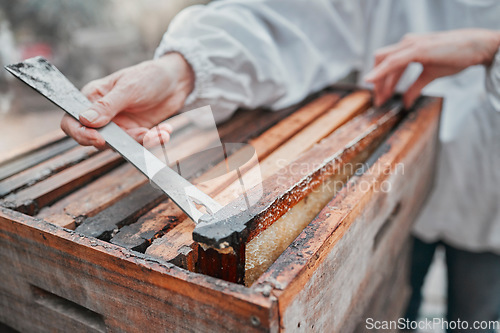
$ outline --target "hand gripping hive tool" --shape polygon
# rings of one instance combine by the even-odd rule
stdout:
[[[204,206],[210,215],[214,214],[223,207],[206,194],[193,185],[166,165],[148,150],[138,143],[116,124],[112,122],[97,130],[111,147],[139,170],[154,184],[158,187],[197,224],[203,214],[197,209],[196,204]],[[29,58],[21,63],[9,65],[5,67],[9,72],[44,96],[78,121],[80,113],[88,109],[92,104],[57,68],[41,57]]]

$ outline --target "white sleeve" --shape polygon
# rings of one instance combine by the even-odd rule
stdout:
[[[195,6],[185,9],[174,18],[155,53],[155,57],[174,51],[182,54],[195,71],[195,87],[184,105],[186,110],[211,104],[217,121],[228,118],[238,107],[255,108],[261,106],[278,109],[297,103],[313,92],[333,83],[361,65],[363,50],[360,35],[362,21],[362,12],[360,8],[351,4],[355,1],[323,0],[226,0],[214,2],[206,6]]]
[[[496,111],[500,112],[500,47],[496,54],[493,62],[487,70],[486,79],[486,89],[488,98],[491,104]]]

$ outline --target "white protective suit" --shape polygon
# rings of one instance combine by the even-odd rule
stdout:
[[[171,51],[180,52],[192,66],[196,76],[195,88],[186,102],[186,110],[210,104],[218,120],[227,119],[238,107],[253,108],[263,106],[278,109],[297,103],[313,92],[335,82],[353,70],[360,71],[361,77],[373,67],[373,53],[381,47],[398,42],[407,33],[419,33],[473,27],[500,29],[500,1],[496,0],[239,0],[214,1],[207,6],[194,6],[183,11],[172,22],[156,52],[156,57]],[[492,251],[500,254],[500,111],[500,91],[500,57],[498,53],[494,66],[487,70],[481,66],[472,67],[456,75],[437,80],[426,87],[423,93],[445,97],[440,133],[441,147],[435,188],[414,228],[414,234],[427,241],[443,240],[455,247],[471,251]],[[400,83],[400,89],[409,86],[420,72],[419,64],[406,72]]]

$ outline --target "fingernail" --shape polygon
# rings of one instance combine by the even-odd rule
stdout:
[[[84,112],[80,115],[80,116],[86,119],[87,121],[92,123],[93,122],[99,118],[99,114],[96,111],[92,110],[88,110]]]
[[[162,131],[164,130],[160,131],[160,136],[159,134],[160,143],[163,144],[168,142],[170,137],[169,133],[166,131]]]

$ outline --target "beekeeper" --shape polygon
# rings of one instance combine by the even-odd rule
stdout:
[[[139,141],[158,140],[156,131],[147,132],[155,124],[182,109],[188,110],[211,104],[216,120],[228,119],[238,107],[255,108],[263,106],[280,109],[301,101],[308,95],[335,82],[354,70],[359,72],[359,84],[374,84],[376,105],[380,105],[392,95],[396,87],[405,91],[404,102],[409,107],[424,88],[424,93],[445,97],[440,133],[441,146],[435,187],[414,228],[415,241],[412,268],[413,293],[407,316],[414,320],[420,303],[420,288],[437,245],[445,246],[448,271],[448,320],[498,320],[500,313],[500,140],[500,54],[500,1],[494,0],[253,0],[226,0],[188,8],[177,15],[166,32],[153,60],[125,69],[87,85],[83,91],[95,104],[80,117],[84,127],[67,116],[62,120],[62,129],[83,145],[104,146],[104,141],[92,127],[100,127],[113,120]],[[163,125],[158,128],[164,139],[168,139],[170,128]]]

